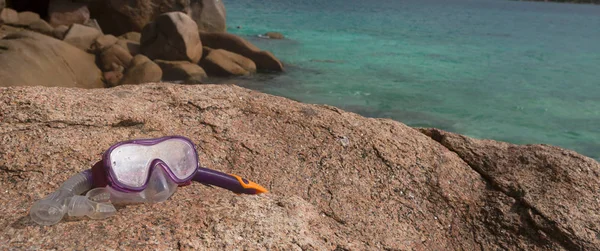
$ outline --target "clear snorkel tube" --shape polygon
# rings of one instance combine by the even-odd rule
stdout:
[[[102,202],[107,202],[102,198],[106,195],[110,195],[110,202],[117,204],[155,203],[163,202],[172,196],[176,191],[178,184],[173,181],[159,164],[153,169],[149,180],[145,189],[139,192],[123,192],[115,189],[110,186],[94,188],[87,193],[86,196],[95,201]]]
[[[110,203],[121,204],[148,203],[158,203],[166,200],[175,193],[178,185],[170,179],[163,169],[157,166],[152,172],[146,188],[142,191],[134,193],[118,191],[109,186],[96,188],[92,189],[92,178],[91,171],[87,170],[74,176],[69,179],[56,191],[42,199],[34,203],[30,210],[30,215],[33,221],[41,225],[52,225],[57,223],[67,214],[70,216],[87,216],[93,219],[103,219],[111,216],[116,213],[116,208]],[[85,196],[79,195],[87,191]]]
[[[31,220],[41,225],[52,225],[58,223],[67,213],[71,216],[87,216],[93,219],[103,219],[115,214],[116,210],[112,204],[92,200],[85,196],[79,195],[89,190],[92,186],[92,178],[90,170],[86,170],[72,177],[62,184],[58,190],[52,193],[41,200],[35,202],[30,211]],[[96,193],[94,198],[99,199],[104,199],[109,198],[109,194]]]

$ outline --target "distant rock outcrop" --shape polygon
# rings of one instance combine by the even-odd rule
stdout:
[[[89,6],[92,17],[97,19],[100,25],[106,33],[112,34],[117,36],[131,31],[141,32],[144,27],[162,13],[177,11],[182,12],[188,15],[198,24],[198,28],[203,31],[218,32],[226,32],[225,8],[221,0],[204,0],[200,1],[178,0],[159,0],[137,1],[112,1],[96,0],[91,2]]]
[[[162,83],[89,90],[71,88],[17,87],[0,89],[0,183],[5,184],[0,201],[0,237],[7,249],[26,249],[30,248],[62,250],[83,247],[93,250],[113,249],[284,250],[598,250],[600,246],[600,192],[600,164],[594,160],[561,148],[539,145],[520,146],[488,140],[478,140],[434,129],[418,130],[392,120],[367,118],[332,107],[305,104],[229,85],[179,85]],[[265,186],[271,193],[258,196],[240,196],[227,191],[194,184],[179,188],[173,197],[164,202],[152,205],[132,205],[120,208],[115,216],[105,220],[73,219],[48,227],[35,225],[28,217],[28,209],[34,201],[54,190],[70,176],[91,166],[111,144],[128,139],[156,137],[175,134],[189,137],[197,146],[201,164],[214,169],[239,174]]]
[[[200,0],[192,3],[190,7],[191,12],[187,13],[198,23],[199,31],[210,32],[226,32],[227,28],[226,23],[226,11],[223,0]]]
[[[69,0],[52,0],[49,2],[48,13],[48,19],[50,24],[54,26],[63,25],[69,26],[75,23],[79,24],[83,24],[87,23],[90,19],[90,12],[86,4],[88,3]]]

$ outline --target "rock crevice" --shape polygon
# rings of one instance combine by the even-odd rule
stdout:
[[[529,192],[520,187],[519,184],[502,184],[503,176],[496,177],[494,171],[498,169],[496,160],[475,150],[481,142],[472,143],[473,139],[469,139],[464,136],[447,132],[437,129],[431,129],[421,128],[420,131],[450,151],[455,153],[486,181],[494,189],[501,192],[507,196],[513,198],[518,203],[514,206],[517,207],[520,215],[525,218],[524,220],[541,232],[538,236],[530,236],[535,241],[543,244],[545,237],[549,237],[564,248],[568,250],[597,250],[599,242],[585,239],[577,237],[575,233],[566,228],[539,209],[535,202],[527,199],[525,195]],[[542,160],[530,159],[520,155],[517,150],[515,155],[506,157],[512,158],[517,162],[542,162],[542,165],[552,165],[557,163],[546,163]],[[558,153],[567,150],[557,149],[553,149]],[[491,145],[493,142],[486,142]],[[590,164],[594,164],[592,159]]]

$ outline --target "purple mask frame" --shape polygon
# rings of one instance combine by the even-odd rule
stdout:
[[[162,168],[169,176],[173,181],[179,185],[183,185],[189,183],[195,175],[199,168],[198,159],[198,155],[195,146],[191,140],[185,137],[179,136],[168,136],[154,139],[139,139],[120,142],[111,146],[108,150],[104,152],[102,162],[107,177],[107,181],[110,186],[116,190],[124,192],[139,192],[145,190],[150,179],[150,175],[155,168]],[[120,146],[127,144],[133,144],[147,146],[155,145],[170,139],[178,139],[186,142],[195,150],[193,151],[195,162],[195,170],[188,178],[182,179],[177,178],[175,174],[170,169],[166,163],[159,159],[155,159],[150,163],[148,175],[144,184],[140,187],[132,187],[121,183],[117,180],[111,164],[110,157],[111,152]]]

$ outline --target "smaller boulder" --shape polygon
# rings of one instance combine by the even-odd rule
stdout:
[[[0,25],[0,40],[6,36],[12,33],[23,31],[23,29],[21,28],[16,27],[8,25]]]
[[[103,77],[104,81],[108,87],[113,87],[119,85],[123,77],[123,73],[120,71],[108,71],[110,72],[105,72],[103,73]]]
[[[90,19],[85,23],[82,25],[93,28],[97,30],[102,34],[104,34],[102,29],[100,25],[98,24],[97,20],[93,19]]]
[[[4,8],[0,13],[0,23],[2,23],[12,25],[17,25],[19,22],[19,17],[18,12],[10,8]]]
[[[278,32],[268,32],[263,35],[260,37],[264,37],[272,39],[283,39],[285,38],[284,35]]]
[[[104,35],[97,37],[91,47],[92,49],[93,50],[98,51],[102,51],[113,45],[117,43],[118,40],[119,39],[112,35]]]
[[[56,27],[55,27],[52,33],[54,37],[60,40],[63,40],[67,31],[68,31],[69,27],[65,25],[60,25]]]
[[[182,81],[186,82],[189,80],[201,80],[206,78],[207,76],[206,72],[198,65],[187,61],[175,61],[155,60],[155,61],[163,71],[163,81]]]
[[[213,51],[213,49],[209,47],[203,46],[203,54],[201,60],[202,60],[207,57],[209,53]]]
[[[103,71],[116,71],[127,67],[130,65],[133,58],[131,54],[125,49],[120,46],[115,44],[108,47],[103,50],[100,54],[101,67]]]
[[[69,0],[50,0],[48,8],[48,18],[51,25],[55,27],[61,25],[65,25],[69,26],[75,23],[80,24],[85,24],[90,18],[90,12],[88,8],[86,3],[82,2],[76,2]]]
[[[137,32],[128,32],[118,37],[120,38],[132,41],[139,43],[140,43],[141,39],[141,33]]]
[[[19,18],[17,25],[20,26],[25,26],[25,27],[29,26],[34,23],[40,20],[40,18],[39,14],[33,12],[27,11],[23,12],[18,13],[18,20]]]
[[[82,50],[87,51],[98,37],[102,35],[100,31],[94,28],[78,24],[73,24],[69,29],[66,34],[63,40],[64,41]]]
[[[140,84],[144,83],[153,82],[159,82],[162,78],[162,70],[157,64],[153,62],[147,57],[143,55],[139,54],[133,58],[120,83],[120,85]]]
[[[140,65],[145,63],[147,62],[151,62],[152,60],[143,55],[138,55],[140,56],[135,56],[132,60],[130,66]]]
[[[238,54],[227,51],[220,49],[211,50],[205,58],[200,62],[200,66],[210,75],[215,76],[235,76],[248,75],[252,73],[256,72],[256,66],[253,61]]]
[[[258,70],[270,72],[282,72],[284,69],[283,65],[274,55],[267,51],[262,51],[257,47],[240,37],[229,33],[201,32],[200,35],[203,45],[207,46],[214,49],[223,49],[243,56],[252,60],[256,65]]]
[[[29,25],[29,29],[46,35],[53,36],[53,33],[54,29],[52,26],[42,19],[39,19],[39,20]]]
[[[151,23],[145,26],[141,34],[141,53],[153,60],[157,59],[177,61],[185,60],[194,63],[198,63],[202,55],[202,44],[199,37],[197,24],[188,16],[181,12],[169,12],[160,15]]]
[[[128,51],[132,56],[136,56],[140,51],[140,44],[134,41],[123,39],[119,39],[116,44],[122,47]]]

